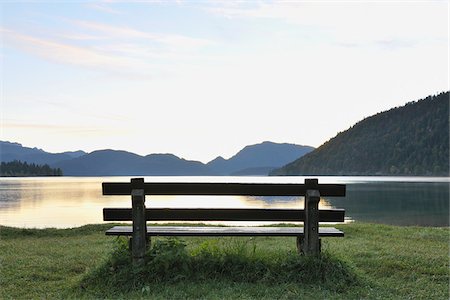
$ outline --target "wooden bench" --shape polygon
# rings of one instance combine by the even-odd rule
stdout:
[[[346,186],[338,184],[319,184],[317,179],[305,179],[305,184],[232,183],[145,183],[143,178],[137,178],[128,183],[103,183],[103,195],[131,195],[132,201],[132,208],[103,208],[103,216],[105,221],[132,221],[132,226],[116,226],[106,231],[106,235],[121,236],[131,236],[130,244],[134,263],[138,264],[142,263],[146,248],[149,244],[151,236],[288,236],[297,237],[297,245],[299,252],[308,255],[319,255],[321,246],[320,237],[343,237],[344,233],[336,228],[328,227],[319,227],[319,222],[344,222],[344,209],[319,210],[318,206],[321,196],[345,196]],[[145,208],[145,195],[233,195],[256,196],[305,196],[305,209],[231,209]],[[304,222],[304,227],[241,227],[177,226],[147,226],[145,221],[248,221],[293,222]]]

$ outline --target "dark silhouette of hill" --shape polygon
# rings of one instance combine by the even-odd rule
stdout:
[[[435,96],[430,96],[416,102],[411,102],[402,107],[394,108],[367,118],[359,122],[349,129],[331,139],[312,152],[281,168],[272,172],[271,175],[419,175],[449,176],[449,91]]]
[[[48,164],[54,168],[60,168],[65,175],[80,176],[105,176],[122,175],[126,176],[145,175],[261,175],[267,175],[269,171],[297,158],[312,150],[312,147],[289,144],[278,144],[269,142],[248,146],[228,160],[219,157],[207,164],[196,161],[185,160],[172,154],[151,154],[144,157],[130,152],[113,150],[100,150],[87,154],[81,151],[67,152],[56,154],[48,153],[38,148],[28,148],[16,143],[1,142],[2,150],[1,161],[5,162],[19,160],[30,163]]]
[[[153,154],[145,156],[141,156],[130,152],[113,150],[99,150],[74,159],[60,162],[53,165],[53,167],[57,167],[63,169],[64,175],[83,176],[107,176],[122,175],[126,176],[145,175],[212,175],[209,169],[203,163],[196,161],[190,161],[183,159],[171,154]]]
[[[288,163],[310,152],[314,149],[314,147],[283,143],[276,143],[265,141],[265,142],[258,144],[246,146],[235,155],[227,160],[220,156],[208,163],[207,166],[211,168],[212,171],[219,175],[266,175],[272,170]]]
[[[42,149],[25,147],[18,143],[13,143],[5,141],[0,141],[0,161],[5,162],[10,162],[15,160],[29,163],[42,164],[52,164],[60,161],[72,159],[87,154],[82,151],[78,151],[58,153],[52,153],[46,152]]]
[[[123,151],[107,150],[96,151],[78,158],[51,165],[54,167],[61,168],[65,175],[87,176],[130,175],[235,175],[266,175],[273,169],[279,167],[288,162],[303,155],[313,149],[312,147],[289,144],[278,144],[269,142],[265,142],[260,144],[248,146],[241,150],[234,156],[228,160],[219,157],[205,165],[201,162],[182,159],[172,154],[151,154],[144,157],[128,152]]]

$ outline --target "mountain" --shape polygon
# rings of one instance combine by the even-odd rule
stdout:
[[[305,146],[283,143],[276,143],[265,141],[265,142],[258,144],[246,146],[235,155],[227,160],[219,156],[215,159],[209,162],[207,165],[212,171],[219,175],[266,175],[272,170],[288,163],[312,151],[314,148],[309,146]]]
[[[415,102],[409,102],[405,106],[392,109],[367,118],[359,122],[349,129],[331,139],[312,152],[277,170],[273,171],[270,175],[368,175],[449,176],[449,91],[435,96],[431,96]]]
[[[82,151],[67,152],[59,153],[48,153],[41,149],[25,147],[18,143],[13,143],[5,141],[0,141],[0,162],[10,162],[16,160],[29,163],[42,164],[52,164],[60,161],[72,159],[87,154]]]
[[[144,157],[130,152],[114,150],[99,150],[88,154],[82,151],[67,152],[54,154],[46,152],[40,149],[24,147],[20,144],[0,141],[1,150],[0,161],[7,162],[18,160],[30,163],[48,164],[54,168],[60,168],[64,175],[81,176],[107,176],[122,175],[126,176],[149,175],[183,175],[187,176],[206,175],[267,175],[270,171],[283,165],[311,151],[312,147],[289,144],[280,144],[269,142],[248,146],[244,148],[229,160],[219,157],[207,164],[196,161],[185,160],[172,154],[151,154]]]
[[[77,151],[71,151],[63,152],[63,154],[65,154],[71,157],[71,158],[75,158],[80,157],[87,154],[86,152],[79,150]]]
[[[211,171],[203,164],[197,161],[190,161],[183,159],[171,154],[153,154],[145,156],[141,156],[130,152],[113,150],[98,150],[74,159],[68,160],[53,164],[52,166],[63,170],[64,175],[81,176],[110,176],[121,175],[125,176],[156,175],[212,175]]]
[[[289,144],[280,144],[269,142],[262,143],[245,147],[229,160],[219,157],[205,165],[201,162],[182,159],[172,154],[151,154],[144,157],[129,152],[112,150],[105,150],[95,151],[91,153],[74,159],[68,160],[53,164],[52,167],[59,168],[63,170],[64,175],[85,176],[134,175],[183,175],[187,176],[208,175],[267,175],[270,171],[287,163],[299,157],[312,150],[312,147]]]

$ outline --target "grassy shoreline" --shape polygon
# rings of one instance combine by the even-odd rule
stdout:
[[[164,299],[170,298],[245,299],[266,298],[296,299],[300,298],[315,299],[449,299],[449,228],[402,227],[361,223],[354,223],[336,226],[345,232],[345,238],[323,238],[323,255],[321,259],[308,260],[295,254],[295,238],[262,237],[252,238],[183,238],[179,240],[153,239],[147,269],[139,270],[130,268],[127,254],[119,241],[104,235],[104,230],[112,225],[89,225],[72,229],[22,229],[0,226],[0,299],[57,298],[141,298]]]

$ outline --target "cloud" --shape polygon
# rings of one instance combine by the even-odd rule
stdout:
[[[106,3],[90,3],[86,4],[86,8],[87,7],[94,10],[110,14],[118,15],[122,14],[122,12],[118,10],[114,9]]]
[[[125,26],[119,26],[106,24],[97,22],[76,20],[78,21],[72,21],[80,27],[94,32],[101,33],[103,37],[106,37],[110,39],[119,39],[134,40],[138,39],[140,43],[151,42],[157,43],[171,48],[172,49],[196,49],[214,44],[212,41],[204,39],[188,37],[188,36],[173,34],[165,34],[153,33],[139,30]]]
[[[113,55],[85,47],[76,46],[65,43],[50,40],[19,33],[14,31],[2,28],[0,32],[7,46],[13,46],[29,53],[37,55],[51,61],[87,67],[99,67],[115,69],[138,66],[138,62],[128,57]]]
[[[383,49],[394,50],[402,48],[408,48],[413,47],[418,44],[418,42],[409,40],[395,39],[388,39],[390,40],[385,40],[377,41],[375,44]]]
[[[97,22],[80,20],[76,20],[72,22],[82,28],[88,29],[92,31],[96,31],[105,34],[110,38],[150,38],[153,36],[148,33],[130,28],[125,26],[115,26]]]
[[[11,129],[31,131],[48,131],[64,133],[87,134],[103,135],[108,134],[113,134],[114,130],[107,128],[97,128],[90,126],[68,125],[44,123],[34,123],[15,121],[17,122],[6,121],[1,124],[6,129]]]
[[[68,40],[81,41],[92,41],[105,40],[106,38],[102,36],[98,35],[87,34],[77,33],[70,33],[64,32],[66,33],[59,33],[55,34],[56,37]]]
[[[88,117],[102,121],[107,120],[105,121],[125,122],[129,121],[129,117],[121,113],[106,112],[103,110],[86,110],[85,107],[79,107],[79,105],[74,105],[74,103],[80,103],[80,100],[74,97],[72,97],[65,95],[55,95],[58,100],[39,100],[27,101],[25,102],[27,105],[38,104],[43,107],[48,106],[53,107],[59,110],[58,114],[65,115],[77,115],[79,119],[83,118]]]
[[[26,29],[28,33],[23,33],[13,29],[0,27],[0,32],[5,46],[14,48],[40,57],[48,61],[79,66],[107,72],[111,75],[124,76],[131,80],[146,80],[158,74],[166,73],[164,64],[183,61],[192,61],[193,57],[198,57],[199,50],[215,43],[206,39],[190,37],[185,35],[177,34],[155,33],[139,30],[128,26],[112,25],[105,23],[81,20],[65,20],[67,26],[38,31],[33,28]]]
[[[241,19],[261,19],[272,20],[299,26],[296,28],[305,28],[322,36],[328,41],[337,45],[357,46],[378,44],[380,47],[380,41],[391,41],[390,46],[386,44],[388,49],[416,46],[424,42],[448,42],[448,3],[432,1],[428,2],[421,1],[389,2],[338,1],[334,2],[330,1],[322,2],[297,1],[273,2],[236,2],[232,5],[216,2],[203,8],[211,13],[228,18]]]

